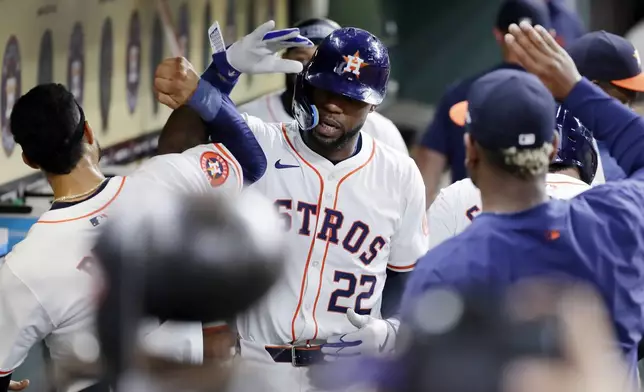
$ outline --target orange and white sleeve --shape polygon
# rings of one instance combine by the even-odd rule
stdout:
[[[231,194],[238,194],[243,189],[243,172],[238,162],[222,144],[210,143],[191,148],[180,154],[168,154],[156,156],[147,161],[129,177],[146,179],[169,190],[196,194],[205,194],[213,192],[225,192]]]

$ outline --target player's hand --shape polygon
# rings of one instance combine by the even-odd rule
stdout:
[[[157,99],[159,102],[173,109],[180,107],[188,102],[196,90],[200,79],[199,75],[189,61],[181,56],[164,60],[156,69],[154,81],[154,88]]]
[[[21,391],[27,389],[30,383],[30,381],[25,379],[26,380],[16,381],[10,381],[9,388],[8,386],[8,391]]]
[[[510,51],[518,60],[521,66],[538,77],[551,92],[556,99],[564,100],[576,84],[582,78],[573,61],[564,49],[559,45],[548,31],[541,26],[532,26],[527,22],[521,22],[518,26],[514,24],[510,25],[508,34],[504,38]]]
[[[391,352],[395,345],[395,337],[399,322],[393,319],[389,320],[378,319],[368,315],[359,315],[352,309],[348,309],[347,314],[347,318],[352,325],[357,328],[357,331],[341,335],[328,338],[327,343],[323,344],[321,351],[324,355],[325,361],[333,361],[344,358],[354,357],[360,355],[376,355],[385,354]]]
[[[226,51],[226,57],[231,66],[239,72],[253,74],[278,73],[298,73],[302,71],[303,67],[299,61],[289,60],[278,57],[276,53],[284,49],[296,47],[310,47],[314,46],[310,40],[300,35],[299,29],[294,28],[275,30],[275,22],[271,20],[258,27],[252,32],[231,45]]]

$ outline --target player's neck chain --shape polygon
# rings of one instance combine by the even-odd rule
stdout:
[[[103,185],[104,182],[107,181],[107,177],[101,181],[95,186],[88,190],[82,193],[71,195],[64,196],[57,198],[54,199],[53,202],[60,202],[81,198],[90,195]]]

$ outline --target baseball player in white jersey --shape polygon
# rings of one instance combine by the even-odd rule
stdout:
[[[546,177],[546,187],[548,195],[552,198],[563,199],[570,199],[590,188],[598,173],[599,157],[598,151],[590,131],[566,111],[560,107],[557,113],[557,131],[559,135],[560,145],[555,158]],[[429,238],[430,249],[465,230],[476,216],[481,212],[482,206],[480,192],[478,188],[467,178],[454,183],[442,190],[428,210]],[[452,111],[456,121],[461,117]]]
[[[331,361],[368,353],[388,353],[393,349],[399,324],[396,315],[397,306],[407,272],[412,270],[418,258],[426,252],[428,245],[424,185],[420,174],[412,159],[360,130],[368,115],[384,99],[389,73],[389,61],[387,48],[372,34],[356,28],[342,28],[334,31],[321,42],[314,56],[297,77],[293,102],[296,121],[285,123],[268,123],[248,115],[247,120],[266,156],[268,167],[265,175],[251,187],[274,201],[290,245],[290,254],[283,279],[253,308],[238,318],[236,325],[239,336],[239,357],[260,372],[266,371],[269,375],[255,391],[304,391],[313,389],[307,376],[308,365],[324,360]],[[207,80],[216,86],[220,81],[218,77]],[[228,49],[233,50],[247,38],[243,38]],[[224,75],[228,73],[220,69],[210,74]],[[210,67],[219,67],[215,60]]]
[[[291,107],[295,85],[296,74],[285,74],[285,89],[277,92],[267,94],[243,105],[239,106],[239,111],[261,119],[270,123],[291,123],[294,118]],[[409,154],[408,149],[398,129],[393,122],[378,112],[372,111],[366,118],[361,131],[405,154]],[[299,28],[301,35],[307,38],[317,45],[332,32],[340,27],[336,22],[326,19],[313,18],[297,23],[294,27]],[[315,53],[316,47],[295,47],[287,50],[283,53],[283,58],[299,61],[306,65]]]

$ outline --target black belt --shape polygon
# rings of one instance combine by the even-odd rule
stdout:
[[[323,356],[320,345],[312,346],[306,345],[308,346],[265,346],[266,351],[270,354],[273,360],[278,363],[291,363],[293,366],[298,367],[309,366],[323,361]]]

